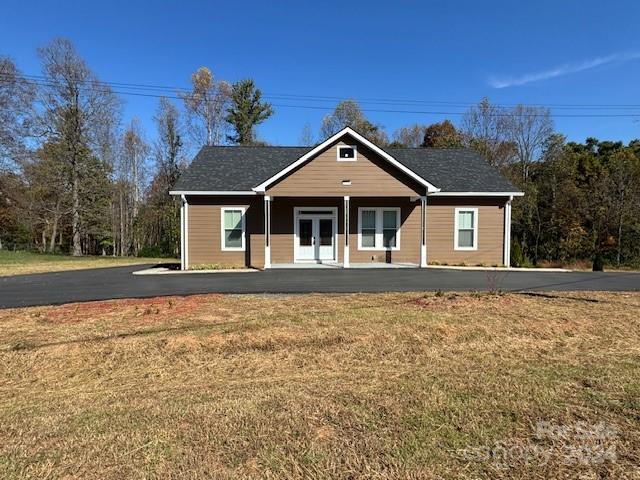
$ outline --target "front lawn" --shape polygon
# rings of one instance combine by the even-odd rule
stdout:
[[[261,296],[210,295],[99,302],[0,311],[0,478],[14,478],[478,478],[634,478],[640,464],[640,293],[562,293],[546,295],[384,294]]]
[[[0,250],[0,276],[16,275],[21,274],[53,272],[59,271],[98,268],[154,263],[171,263],[177,260],[168,259],[129,257],[87,256],[77,257],[65,255],[43,254],[29,252]]]

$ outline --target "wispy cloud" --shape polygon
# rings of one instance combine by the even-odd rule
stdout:
[[[609,64],[619,64],[640,58],[640,51],[634,52],[621,52],[602,57],[598,57],[581,62],[564,64],[552,69],[515,76],[503,77],[493,76],[489,78],[489,85],[497,89],[523,85],[534,82],[580,72]]]

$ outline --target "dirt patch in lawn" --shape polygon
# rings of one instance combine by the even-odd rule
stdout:
[[[439,293],[261,296],[204,295],[100,302],[0,311],[0,476],[4,478],[46,477],[117,478],[619,478],[638,476],[640,441],[640,293],[563,292],[540,295],[478,295]]]

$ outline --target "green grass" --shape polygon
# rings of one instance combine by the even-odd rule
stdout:
[[[129,257],[88,256],[76,257],[66,255],[42,254],[29,252],[0,250],[0,276],[4,276],[33,273],[40,273],[71,270],[108,267],[152,263],[168,263],[176,261],[172,259]]]

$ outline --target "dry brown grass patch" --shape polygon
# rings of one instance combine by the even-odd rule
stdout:
[[[407,294],[388,294],[249,296],[206,295],[102,302],[0,311],[0,475],[6,477],[155,478],[530,478],[637,475],[640,445],[640,293],[558,293],[539,295]],[[538,421],[568,425],[605,423],[616,427],[615,460],[575,465],[565,463],[567,442],[534,437]],[[553,454],[545,465],[510,457],[508,467],[494,461],[469,460],[460,455],[465,449],[491,447],[503,444],[525,451],[540,447]]]

